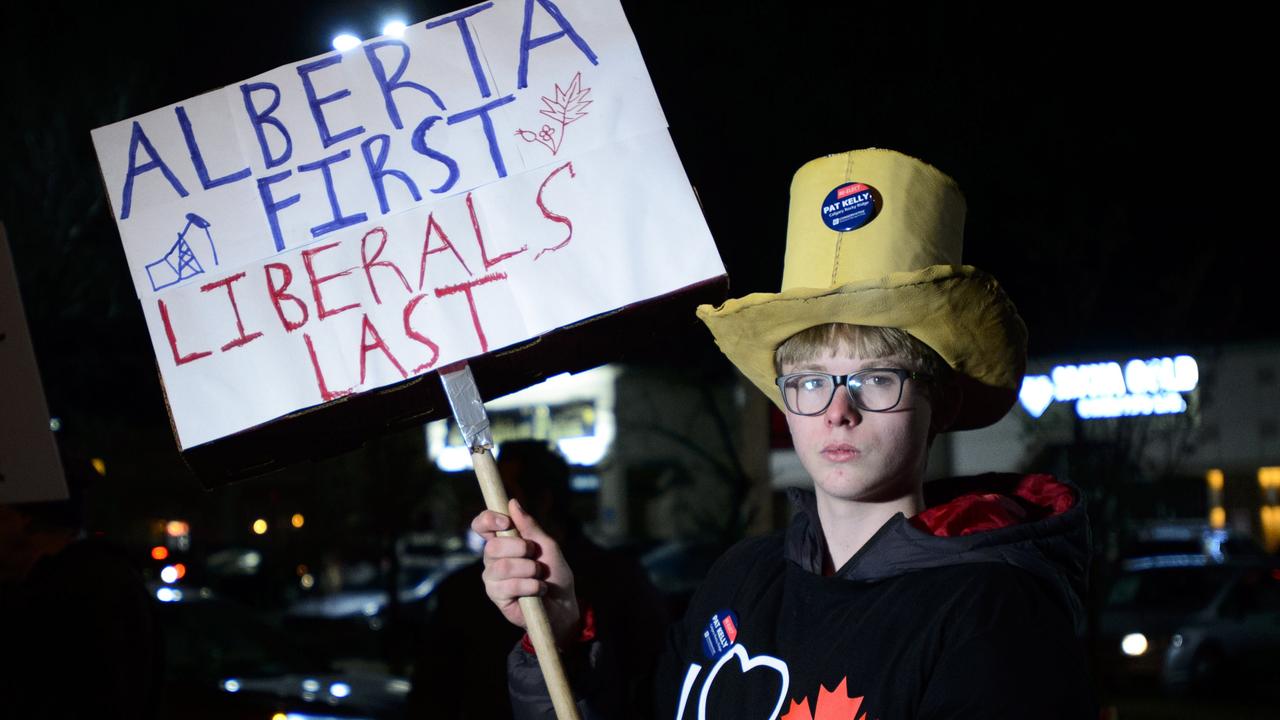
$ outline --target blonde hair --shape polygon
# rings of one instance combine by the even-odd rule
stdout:
[[[781,374],[784,366],[813,360],[821,356],[844,349],[856,356],[866,358],[898,358],[906,369],[931,375],[936,381],[944,383],[950,379],[951,369],[947,362],[930,347],[905,331],[896,328],[858,325],[843,323],[830,323],[811,327],[793,335],[782,343],[775,352],[775,372]]]

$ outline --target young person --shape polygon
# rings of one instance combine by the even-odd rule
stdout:
[[[1075,488],[1043,475],[989,475],[924,483],[929,446],[938,433],[988,426],[1010,410],[1025,367],[1025,327],[993,278],[960,262],[965,202],[955,182],[932,166],[892,151],[871,149],[820,158],[801,167],[793,182],[782,292],[753,295],[697,310],[727,357],[784,411],[797,454],[813,482],[813,491],[792,493],[799,512],[786,532],[742,541],[717,562],[693,599],[684,620],[673,627],[654,682],[657,717],[807,720],[884,718],[1096,718],[1078,636],[1084,619],[1080,598],[1089,551],[1083,503]],[[472,524],[486,539],[484,580],[487,594],[512,623],[523,625],[517,597],[542,594],[585,716],[600,715],[594,675],[608,673],[597,647],[608,644],[576,601],[572,571],[535,520],[514,502],[509,517],[485,511]],[[518,647],[509,660],[509,677],[516,717],[551,717],[535,658]],[[514,523],[524,539],[494,536]]]

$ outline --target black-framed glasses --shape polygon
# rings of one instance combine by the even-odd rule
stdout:
[[[845,375],[836,375],[817,372],[802,372],[783,375],[775,379],[785,405],[791,413],[804,416],[819,415],[826,411],[833,399],[838,386],[844,385],[854,406],[861,410],[872,412],[884,412],[894,409],[901,401],[906,380],[929,381],[929,375],[898,368],[870,368]]]

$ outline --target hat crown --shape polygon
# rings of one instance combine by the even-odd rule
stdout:
[[[890,149],[865,149],[831,155],[811,161],[800,168],[792,181],[782,291],[798,288],[830,288],[936,265],[960,266],[966,204],[960,189],[950,177],[924,162]]]

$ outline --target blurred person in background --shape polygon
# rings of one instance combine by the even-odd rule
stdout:
[[[87,458],[67,449],[66,438],[59,438],[70,498],[61,501],[0,505],[0,718],[51,720],[92,718],[108,720],[150,720],[157,717],[160,688],[160,646],[151,601],[141,577],[123,552],[85,533],[84,496],[96,473]]]
[[[641,717],[649,716],[648,670],[662,647],[663,630],[668,622],[662,599],[638,562],[625,552],[602,549],[587,537],[571,510],[570,470],[564,459],[541,441],[504,441],[496,461],[508,494],[536,514],[574,567],[585,569],[576,586],[581,603],[599,616],[602,628],[620,641],[605,647],[615,656],[608,663],[623,670],[609,680],[614,686],[601,689],[619,705]],[[486,596],[481,576],[485,566],[479,560],[447,577],[434,592],[434,604],[414,665],[408,718],[498,719],[513,717],[507,690],[506,654],[521,638],[523,631],[507,622]]]

